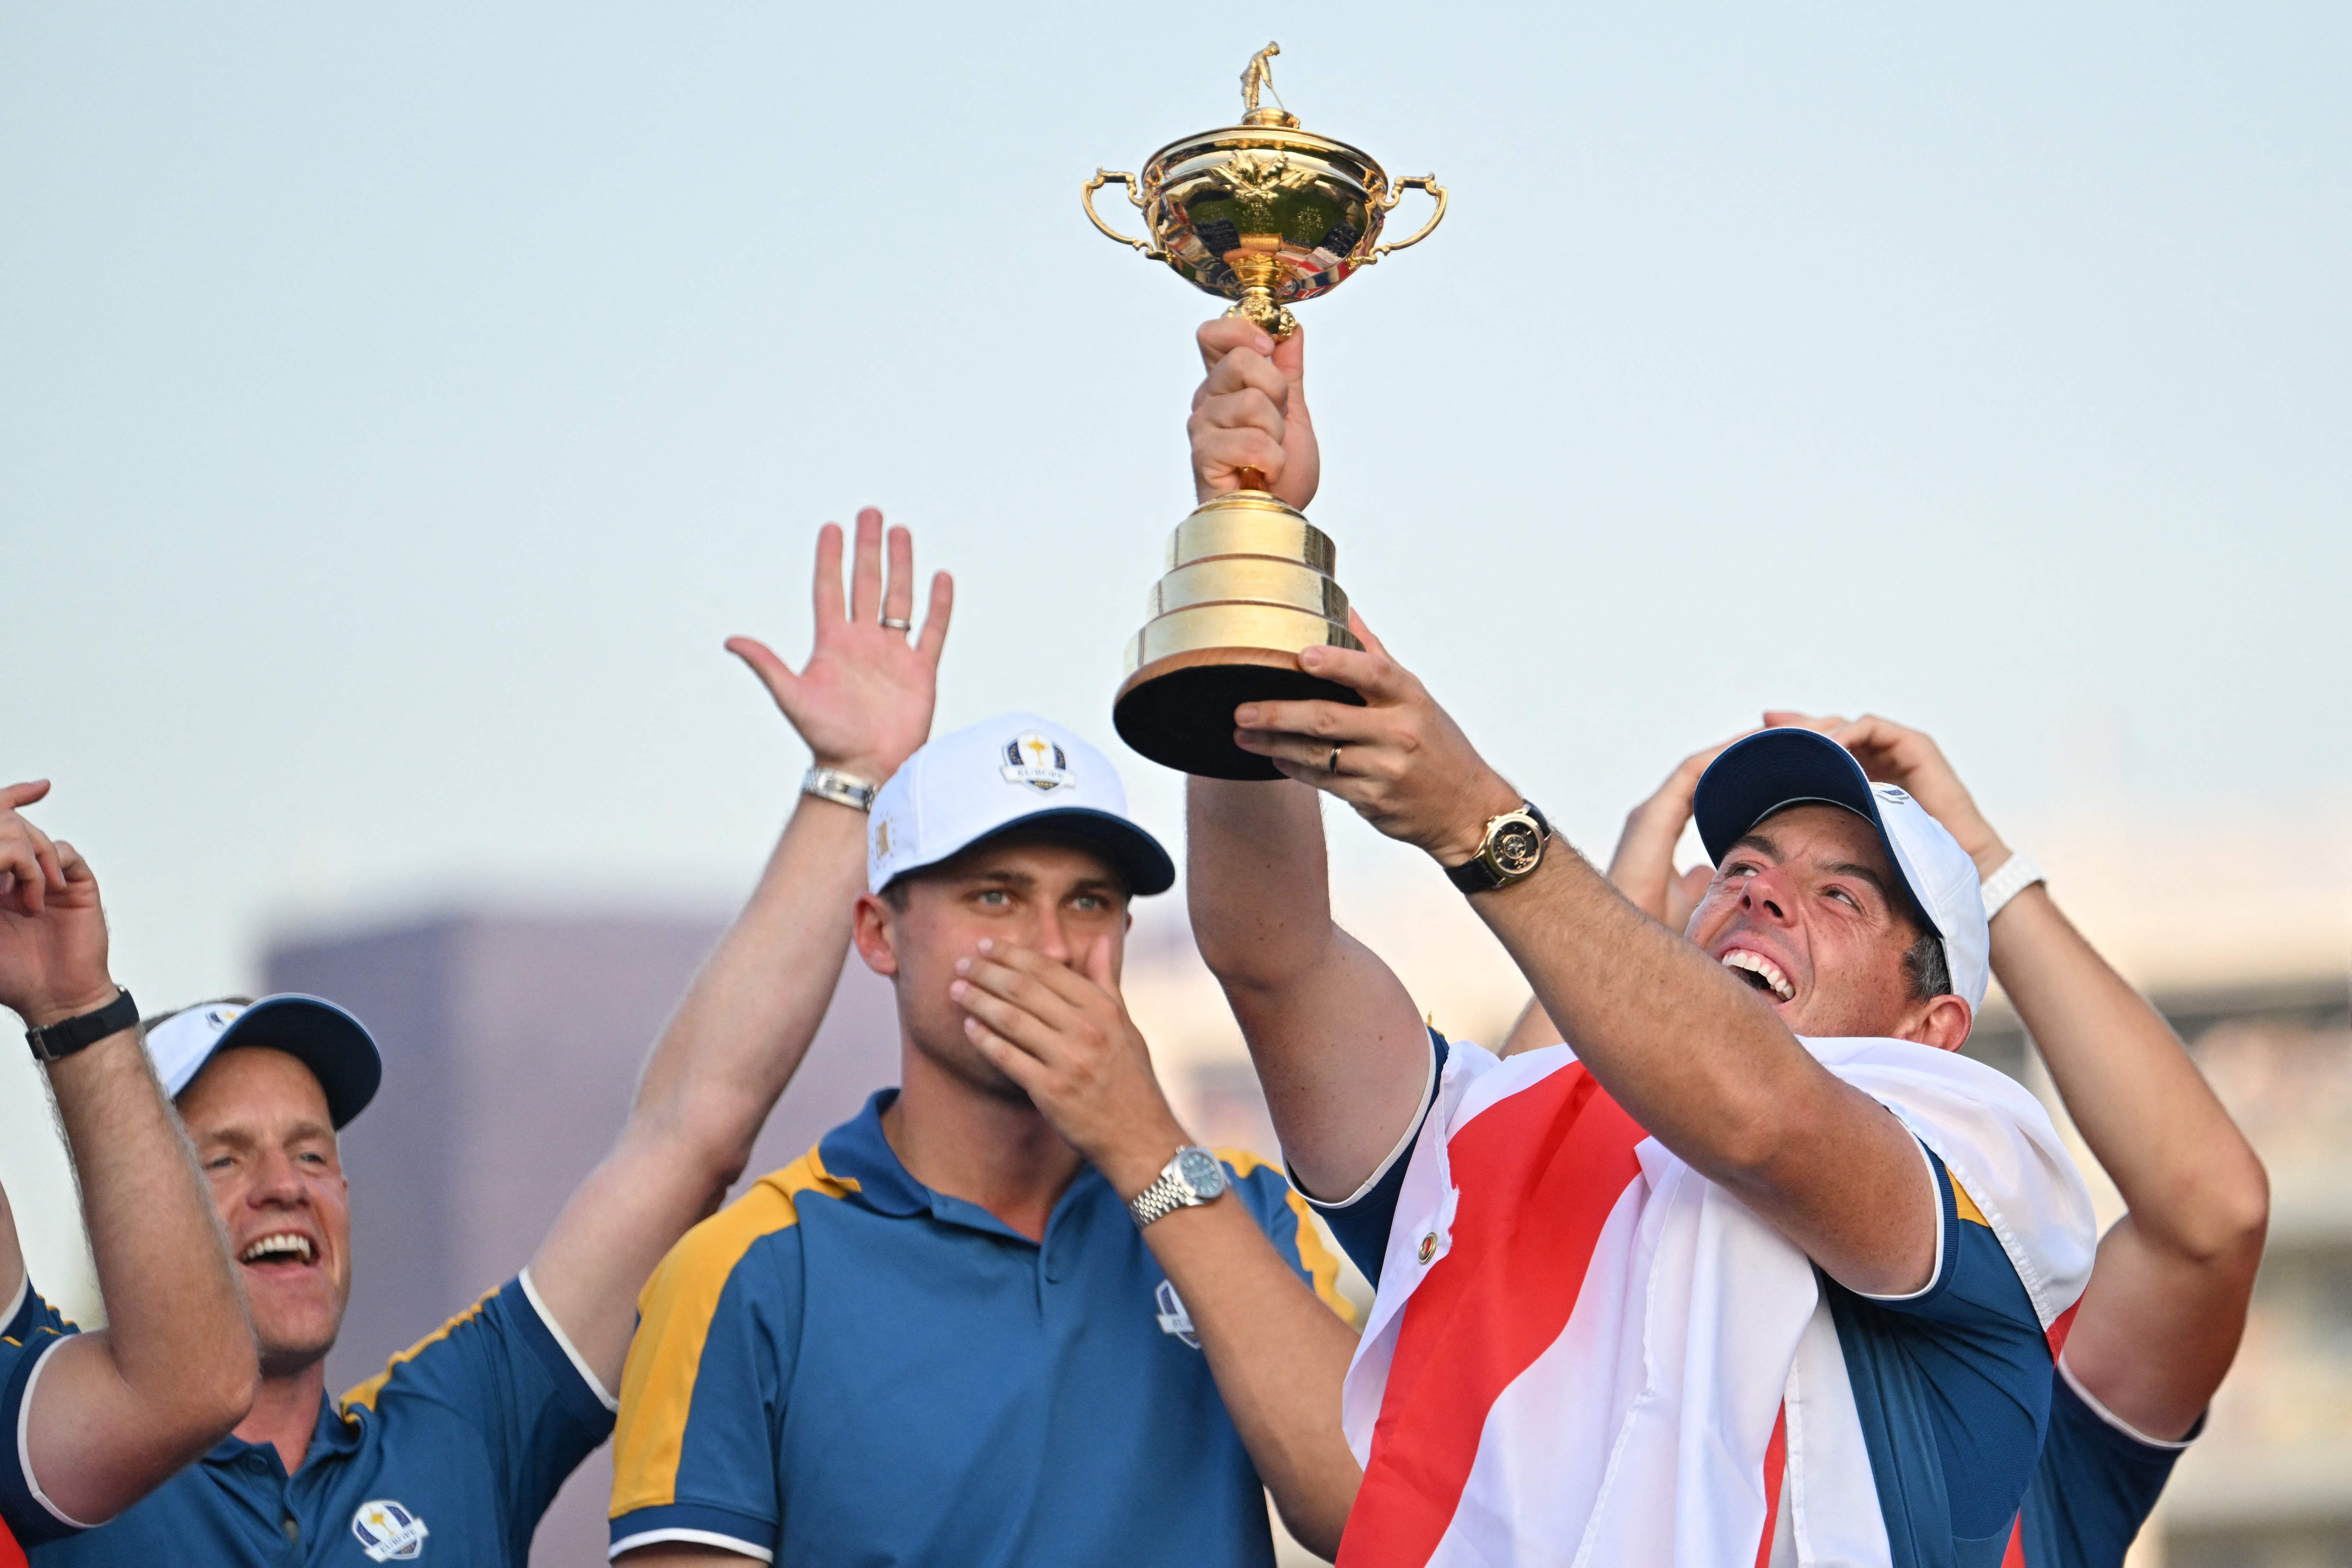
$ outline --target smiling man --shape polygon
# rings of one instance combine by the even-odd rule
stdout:
[[[628,1568],[749,1561],[796,1565],[1271,1565],[1266,1490],[1297,1536],[1328,1554],[1360,1478],[1334,1419],[1353,1336],[1333,1287],[1337,1265],[1278,1173],[1246,1155],[1194,1147],[1171,1110],[1118,988],[1130,898],[1167,891],[1174,870],[1160,844],[1129,817],[1118,777],[1093,747],[1041,718],[1014,714],[934,740],[908,761],[875,802],[866,894],[856,901],[856,949],[897,990],[903,1081],[683,1240],[646,1291],[616,1431],[612,1552]]]
[[[260,1346],[261,1388],[249,1415],[204,1458],[105,1526],[37,1551],[38,1565],[349,1565],[406,1561],[521,1568],[541,1515],[567,1475],[608,1434],[641,1286],[672,1244],[719,1203],[821,1021],[847,948],[863,841],[862,804],[928,734],[951,591],[938,578],[922,632],[912,638],[912,541],[902,528],[886,535],[878,512],[860,515],[848,595],[843,594],[843,534],[831,526],[818,535],[815,653],[798,673],[748,639],[729,644],[759,675],[815,757],[797,802],[754,893],[649,1056],[626,1124],[517,1274],[340,1399],[328,1396],[323,1366],[354,1285],[348,1193],[335,1139],[374,1093],[382,1069],[365,1030],[331,1003],[294,996],[205,1004],[155,1020],[146,1037],[161,1078],[176,1098],[244,1285]]]
[[[2049,1413],[2049,1332],[2079,1295],[2091,1257],[2089,1201],[2041,1106],[2002,1075],[1956,1055],[1986,986],[1987,928],[1968,854],[1899,789],[1874,789],[1849,754],[1810,730],[1769,730],[1727,748],[1697,783],[1698,821],[1718,867],[1685,941],[1639,913],[1571,851],[1358,621],[1364,649],[1309,648],[1299,663],[1362,700],[1245,705],[1234,714],[1237,744],[1271,759],[1290,783],[1191,782],[1190,889],[1196,939],[1239,1015],[1294,1172],[1380,1291],[1347,1385],[1342,1419],[1366,1472],[1339,1558],[1348,1565],[1592,1561],[1702,1568],[1797,1562],[1986,1568],[1998,1563]],[[1572,1042],[1506,1059],[1435,1037],[1388,967],[1331,922],[1318,803],[1305,785],[1339,796],[1385,833],[1429,852],[1489,925]],[[1201,329],[1208,371],[1191,421],[1196,484],[1205,497],[1255,467],[1293,506],[1312,498],[1318,459],[1304,410],[1300,336],[1277,346],[1241,320]]]

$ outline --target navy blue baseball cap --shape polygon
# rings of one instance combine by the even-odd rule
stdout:
[[[235,1047],[267,1047],[293,1056],[312,1071],[323,1089],[333,1126],[340,1130],[365,1108],[381,1085],[381,1053],[365,1027],[349,1011],[325,999],[297,993],[279,993],[252,1002],[217,1001],[191,1006],[157,1021],[145,1031],[145,1044],[165,1092],[175,1100],[219,1051]]]
[[[1784,808],[1811,803],[1832,804],[1853,812],[1873,824],[1916,908],[1941,938],[1955,990],[1974,1009],[1980,1005],[1990,980],[1989,932],[1976,865],[1948,831],[1897,785],[1871,782],[1861,765],[1844,747],[1818,731],[1791,727],[1767,729],[1728,746],[1701,776],[1694,798],[1694,816],[1708,856],[1718,864],[1731,847],[1765,818]]]

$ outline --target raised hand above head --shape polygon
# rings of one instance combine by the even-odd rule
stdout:
[[[854,561],[846,599],[842,585],[843,531],[829,523],[819,533],[814,582],[815,643],[806,664],[797,674],[764,643],[749,636],[731,637],[726,644],[760,679],[823,767],[837,768],[879,785],[928,737],[935,702],[937,670],[952,612],[953,583],[946,572],[933,574],[928,607],[919,632],[912,625],[914,576],[912,535],[903,527],[887,529],[887,574],[884,570],[885,527],[881,511],[866,507],[856,517]]]
[[[1977,862],[1980,876],[1997,871],[2009,857],[2009,851],[1988,822],[1935,741],[1926,734],[1870,714],[1853,720],[1840,716],[1814,716],[1793,710],[1767,710],[1762,716],[1766,727],[1798,727],[1825,733],[1853,753],[1871,779],[1900,786],[1945,827]]]
[[[1608,879],[1628,900],[1671,929],[1683,931],[1706,888],[1712,870],[1703,862],[1677,873],[1673,863],[1675,848],[1691,819],[1696,785],[1706,768],[1724,749],[1753,730],[1743,732],[1685,758],[1654,794],[1630,810],[1608,869]]]
[[[1245,318],[1219,318],[1202,324],[1195,336],[1208,373],[1194,393],[1188,428],[1197,500],[1262,485],[1284,503],[1303,510],[1312,502],[1319,485],[1319,451],[1303,390],[1303,328],[1278,343]]]
[[[36,1028],[92,1011],[112,999],[117,990],[107,971],[108,938],[97,881],[87,863],[70,843],[53,841],[20,814],[20,808],[36,803],[47,795],[49,783],[40,780],[0,788],[0,1000]]]

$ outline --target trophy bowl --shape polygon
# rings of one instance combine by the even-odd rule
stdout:
[[[1269,44],[1244,70],[1242,123],[1181,138],[1157,150],[1138,175],[1098,169],[1080,193],[1085,214],[1104,235],[1170,267],[1202,291],[1234,301],[1226,315],[1246,317],[1278,340],[1297,329],[1290,306],[1330,291],[1356,271],[1424,239],[1444,217],[1448,197],[1433,175],[1391,179],[1371,156],[1345,142],[1305,131],[1284,107],[1260,107],[1278,47]],[[1243,469],[1244,487],[1204,502],[1171,537],[1164,574],[1148,601],[1149,621],[1130,642],[1113,717],[1121,737],[1144,757],[1194,775],[1234,779],[1279,779],[1273,764],[1234,745],[1232,711],[1245,701],[1316,699],[1361,703],[1351,688],[1306,674],[1297,657],[1307,646],[1361,647],[1348,627],[1348,599],[1333,578],[1336,552],[1330,538],[1266,490],[1263,475]],[[1423,226],[1403,241],[1381,243],[1384,221],[1406,191],[1419,188],[1435,203]],[[1145,239],[1118,233],[1095,210],[1094,194],[1107,184],[1121,184],[1147,230]]]

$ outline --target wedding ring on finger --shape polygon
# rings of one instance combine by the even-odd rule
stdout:
[[[1342,747],[1334,745],[1327,763],[1327,774],[1337,776],[1339,770],[1339,761]]]
[[[909,620],[885,615],[879,619],[879,624],[887,629],[901,632],[909,632],[913,628]]]

